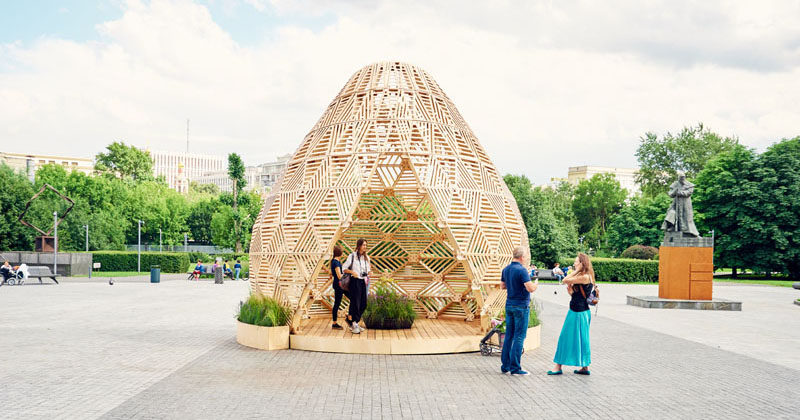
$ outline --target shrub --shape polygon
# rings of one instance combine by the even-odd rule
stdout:
[[[599,258],[593,257],[591,260],[595,273],[597,281],[626,282],[658,282],[658,268],[659,262],[654,260],[644,260],[617,258]],[[572,264],[574,260],[564,260],[560,262],[565,267]]]
[[[268,327],[288,325],[291,314],[291,310],[287,307],[282,305],[274,299],[257,294],[251,294],[245,302],[241,302],[237,318],[240,322],[253,325]]]
[[[187,252],[189,260],[191,263],[195,263],[199,260],[204,262],[205,263],[212,261],[212,259],[209,255],[209,254],[202,252]]]
[[[141,252],[141,269],[149,272],[151,264],[160,266],[161,271],[165,273],[181,273],[185,272],[190,263],[189,257],[187,253],[175,253]],[[137,252],[123,251],[92,251],[93,261],[101,263],[100,271],[137,271]]]
[[[374,293],[370,293],[367,299],[367,306],[362,317],[367,327],[373,329],[394,329],[411,328],[416,317],[416,313],[414,309],[413,300],[410,299],[397,293],[393,287],[393,280],[387,277],[383,277],[375,284]]]
[[[651,260],[658,255],[658,249],[654,247],[650,246],[640,245],[632,245],[623,251],[621,255],[622,258],[626,258],[644,260]]]

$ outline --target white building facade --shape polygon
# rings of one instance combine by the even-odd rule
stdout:
[[[255,166],[246,166],[244,175],[246,183],[245,190],[263,192],[268,191],[283,173],[292,154],[279,156],[276,161],[270,162]],[[199,177],[189,179],[200,184],[213,184],[218,186],[220,191],[229,192],[233,191],[233,184],[228,175],[226,166],[225,170],[208,172]]]
[[[635,178],[638,173],[638,168],[622,168],[594,166],[578,166],[576,167],[569,167],[568,172],[567,181],[575,186],[582,180],[587,180],[598,174],[604,174],[609,173],[613,174],[622,187],[628,191],[628,195],[631,196],[640,193],[639,185],[636,183]]]
[[[169,187],[180,192],[187,192],[189,183],[199,178],[208,173],[226,171],[227,167],[227,158],[220,156],[206,155],[177,152],[149,151],[151,158],[154,162],[153,171],[155,177],[164,176]]]

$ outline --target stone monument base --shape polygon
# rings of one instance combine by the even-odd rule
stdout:
[[[627,304],[633,306],[637,306],[650,309],[685,309],[710,310],[742,311],[742,302],[732,301],[718,298],[710,300],[697,300],[665,299],[654,296],[633,296],[627,295]]]
[[[712,238],[695,237],[687,237],[679,232],[666,232],[664,241],[659,249],[659,291],[658,296],[663,299],[682,300],[712,300],[713,276],[713,243]]]

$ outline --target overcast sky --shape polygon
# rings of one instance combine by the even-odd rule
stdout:
[[[45,1],[0,3],[0,151],[60,154],[91,157],[115,139],[156,150],[185,150],[186,119],[191,119],[191,152],[221,154],[238,151],[248,164],[257,164],[294,151],[347,79],[362,66],[380,60],[406,61],[425,68],[452,99],[502,173],[527,174],[536,184],[567,173],[568,166],[585,165],[636,167],[635,150],[642,133],[674,131],[701,121],[720,134],[738,136],[743,143],[761,150],[781,138],[800,135],[800,1],[530,1],[356,1],[220,0],[203,2],[110,0],[68,2]]]

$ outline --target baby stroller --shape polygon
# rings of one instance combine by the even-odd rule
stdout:
[[[486,356],[501,352],[503,343],[502,338],[505,331],[505,320],[503,322],[493,326],[493,327],[483,338],[480,342],[480,349],[481,355]],[[497,344],[491,342],[491,337],[497,334]]]
[[[485,356],[489,356],[496,352],[502,351],[502,343],[501,341],[502,333],[499,327],[503,324],[499,324],[501,325],[494,326],[483,338],[480,342],[480,349],[481,355]],[[497,340],[499,344],[495,344],[490,341],[495,334],[497,334]]]

